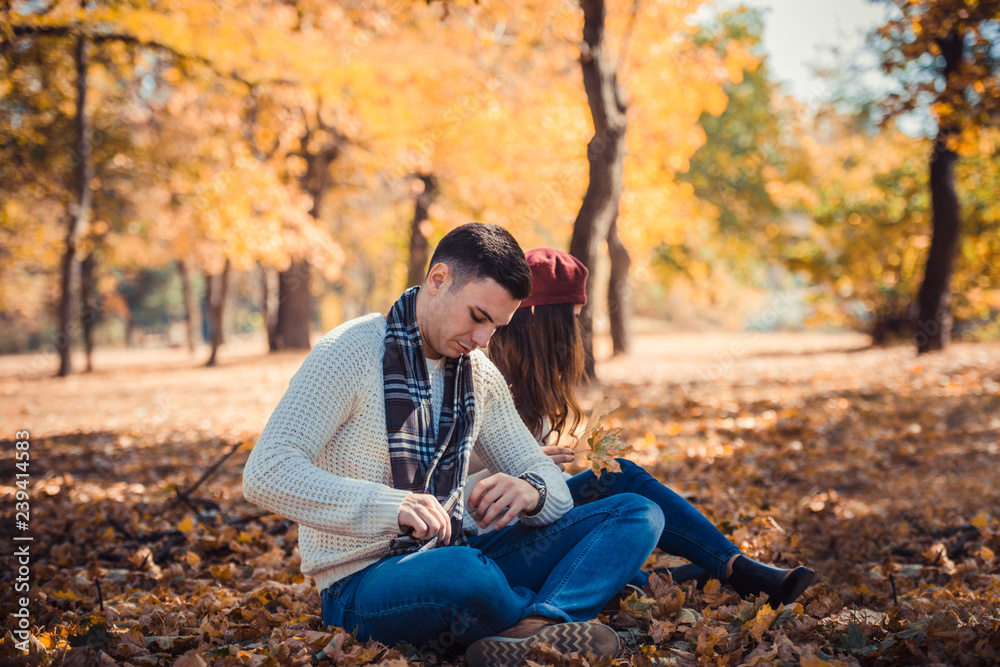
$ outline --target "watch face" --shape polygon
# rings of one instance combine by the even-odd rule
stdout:
[[[544,487],[545,485],[544,481],[537,473],[529,472],[524,474],[520,477],[534,486],[539,486]]]

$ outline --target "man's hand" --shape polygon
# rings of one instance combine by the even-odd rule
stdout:
[[[539,493],[532,485],[525,481],[503,473],[497,473],[480,481],[470,494],[469,508],[480,527],[485,528],[495,522],[494,529],[504,528],[521,512],[534,510],[539,501]]]
[[[566,468],[566,464],[571,463],[575,460],[575,455],[573,450],[567,447],[559,446],[542,446],[543,453],[550,457],[563,472]]]
[[[437,536],[442,547],[448,545],[451,537],[451,519],[435,496],[427,494],[411,493],[401,504],[398,515],[398,521],[401,531],[409,527],[413,529],[413,536],[419,540],[428,540]]]

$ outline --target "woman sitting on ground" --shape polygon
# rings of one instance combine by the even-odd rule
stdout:
[[[585,303],[587,269],[574,257],[554,249],[536,249],[526,253],[533,280],[532,294],[521,305],[507,326],[496,329],[487,351],[508,382],[521,417],[543,446],[543,450],[563,469],[575,459],[572,449],[554,444],[563,433],[573,434],[583,415],[574,391],[583,378],[584,353],[577,316]],[[589,470],[567,480],[576,506],[622,492],[636,493],[656,503],[663,512],[666,524],[657,545],[663,552],[689,560],[692,564],[670,569],[674,581],[714,578],[729,584],[741,597],[766,593],[772,603],[788,604],[800,596],[815,578],[815,571],[802,566],[791,569],[774,568],[748,558],[690,503],[647,473],[643,468],[625,459],[618,459],[622,472],[602,471],[599,477]],[[641,570],[632,581],[633,585],[646,586],[649,575]]]

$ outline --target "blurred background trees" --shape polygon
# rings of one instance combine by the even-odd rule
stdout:
[[[903,88],[888,97],[885,105],[890,118],[928,104],[938,127],[929,163],[929,182],[933,230],[922,280],[913,310],[913,329],[919,352],[941,349],[948,343],[952,331],[951,284],[956,258],[961,242],[961,204],[956,172],[959,156],[995,152],[995,138],[982,134],[994,132],[1000,116],[1000,2],[993,0],[970,2],[963,0],[892,0],[894,17],[878,30],[883,49],[882,63],[886,71],[903,80]]]
[[[877,343],[908,336],[925,351],[946,345],[950,333],[970,337],[997,336],[1000,303],[997,55],[998,1],[887,2],[887,20],[870,42],[895,86],[806,106],[776,85],[761,40],[765,16],[754,10],[704,1],[439,3],[236,0],[119,3],[3,2],[0,36],[0,352],[57,351],[62,375],[73,371],[72,350],[102,344],[140,344],[144,337],[205,351],[211,364],[227,335],[259,336],[265,349],[309,347],[312,336],[361,313],[383,310],[426,270],[428,251],[447,230],[472,219],[503,224],[528,248],[547,245],[574,250],[595,275],[585,323],[614,334],[614,352],[627,352],[630,313],[669,320],[676,327],[748,326],[775,293],[794,305],[774,326],[847,326],[870,332]]]

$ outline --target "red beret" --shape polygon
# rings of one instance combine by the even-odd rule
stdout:
[[[549,248],[528,250],[525,254],[532,276],[532,290],[530,296],[520,304],[521,308],[537,305],[586,304],[586,280],[589,272],[582,262],[567,253]]]

